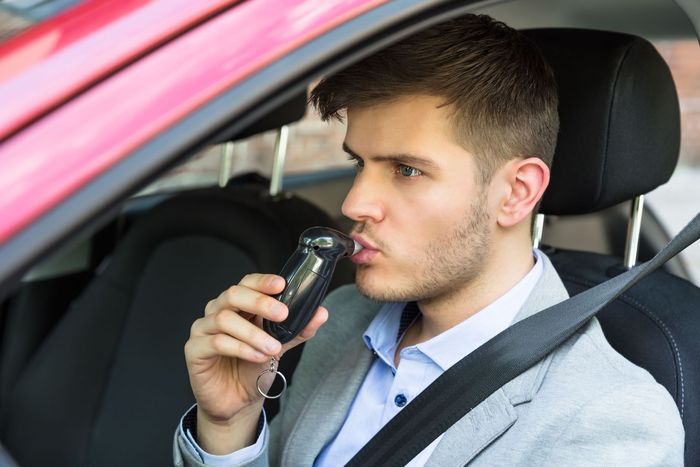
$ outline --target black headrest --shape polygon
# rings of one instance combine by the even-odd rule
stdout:
[[[540,213],[558,215],[587,213],[599,210],[648,192],[669,180],[677,162],[680,143],[680,114],[677,94],[669,68],[657,51],[648,41],[631,35],[610,32],[572,29],[535,29],[523,31],[538,46],[553,69],[559,89],[559,110],[561,125],[553,163],[551,181],[542,201]]]
[[[224,130],[212,143],[217,144],[235,140],[241,140],[251,136],[271,130],[279,128],[284,125],[296,122],[304,117],[307,104],[307,96],[305,88],[302,92],[297,93],[286,99],[280,104],[276,105],[266,112],[260,117],[240,130],[236,130],[232,128],[228,131]]]

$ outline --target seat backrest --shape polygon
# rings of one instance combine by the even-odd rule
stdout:
[[[179,416],[193,403],[182,349],[193,321],[202,315],[205,303],[250,272],[278,272],[296,245],[301,230],[310,225],[333,225],[329,216],[309,203],[294,197],[283,196],[276,200],[267,199],[256,189],[228,187],[191,191],[164,201],[140,217],[118,245],[103,271],[88,286],[32,356],[9,391],[0,427],[4,444],[21,465],[122,466],[146,466],[171,465],[171,441]]]
[[[672,77],[667,65],[648,41],[627,34],[570,29],[541,29],[525,31],[542,51],[553,69],[559,87],[561,128],[553,163],[551,183],[542,201],[541,212],[545,214],[568,215],[595,212],[645,193],[668,181],[675,167],[679,154],[680,130],[679,104]],[[648,370],[675,398],[686,432],[685,459],[686,465],[700,465],[700,449],[696,441],[700,438],[700,331],[700,288],[663,270],[658,270],[600,312],[597,317],[610,344],[632,362]],[[572,295],[611,278],[623,270],[621,258],[591,253],[544,248]]]

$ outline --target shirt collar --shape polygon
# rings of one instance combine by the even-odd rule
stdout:
[[[532,251],[536,265],[514,287],[490,304],[461,323],[427,341],[403,350],[416,349],[430,359],[444,371],[477,348],[511,325],[520,309],[534,288],[543,272],[542,253],[537,249]],[[396,340],[401,314],[405,306],[405,302],[389,302],[382,307],[365,332],[363,338],[368,348],[394,370],[394,355],[397,344]]]
[[[377,315],[372,321],[363,335],[363,338],[368,348],[372,351],[395,371],[393,360],[396,346],[396,336],[399,328],[400,318],[406,303],[404,302],[387,302],[379,311]]]

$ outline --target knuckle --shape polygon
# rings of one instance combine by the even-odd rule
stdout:
[[[213,316],[214,323],[219,329],[223,328],[226,324],[228,319],[228,313],[225,312],[225,310],[222,310],[218,312]]]
[[[196,334],[198,329],[201,325],[201,317],[200,319],[196,319],[192,324],[190,328],[190,336],[194,335]]]
[[[227,290],[225,294],[225,298],[228,304],[234,304],[236,299],[240,294],[242,288],[238,285],[233,285],[235,286],[232,286],[228,289]]]
[[[220,334],[212,337],[211,344],[212,348],[218,353],[221,353],[226,349],[227,345],[227,340],[225,336]]]

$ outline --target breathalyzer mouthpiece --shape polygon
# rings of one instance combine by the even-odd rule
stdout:
[[[356,241],[354,241],[354,248],[353,253],[349,256],[352,256],[360,252],[363,248],[363,246]]]

